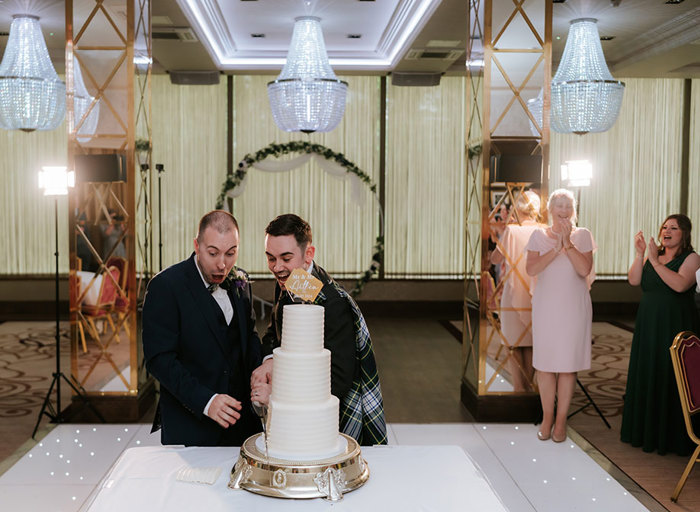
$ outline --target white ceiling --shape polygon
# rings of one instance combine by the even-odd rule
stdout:
[[[356,73],[385,74],[390,71],[460,74],[466,72],[464,63],[467,31],[467,0],[310,0],[309,6],[302,0],[197,0],[196,5],[208,8],[209,28],[204,15],[200,20],[186,5],[186,0],[152,0],[153,32],[176,39],[153,39],[154,72],[182,70],[219,70],[231,73],[269,73],[280,69],[291,35],[294,17],[310,13],[320,17],[329,54],[338,69]],[[614,36],[613,40],[601,43],[612,73],[617,76],[684,77],[700,77],[700,0],[686,0],[681,4],[669,5],[663,0],[620,0],[616,8],[610,0],[569,0],[553,4],[553,58],[556,64],[562,52],[570,20],[581,17],[597,17],[601,36]],[[8,32],[13,14],[25,12],[39,16],[50,53],[58,71],[62,71],[65,48],[65,8],[63,0],[0,0],[0,32]],[[340,64],[342,58],[374,58],[374,62],[357,66]],[[277,59],[277,64],[265,63],[256,65],[237,61],[251,58]],[[196,42],[186,42],[176,37],[177,32],[196,36]],[[94,0],[73,0],[74,5],[94,5]],[[123,4],[123,0],[105,0],[105,5]],[[410,15],[425,8],[425,13],[415,20]],[[0,49],[4,49],[8,37],[0,35]],[[347,34],[361,34],[360,39],[348,39]],[[250,34],[265,34],[265,38],[253,38]],[[509,4],[512,0],[492,0]],[[525,5],[539,0],[525,0]]]

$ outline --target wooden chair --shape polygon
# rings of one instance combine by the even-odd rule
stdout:
[[[122,323],[128,332],[129,326],[128,320],[126,317],[129,309],[128,288],[128,260],[120,257],[111,257],[107,262],[106,267],[114,266],[120,271],[119,288],[114,305],[114,312],[117,313],[120,326]]]
[[[98,342],[100,337],[95,321],[100,320],[106,321],[114,331],[115,327],[111,315],[113,311],[116,298],[118,294],[119,272],[117,268],[112,266],[107,269],[103,276],[96,304],[92,305],[83,303],[81,306],[81,318],[85,320],[88,333]],[[84,337],[83,339],[83,346],[85,347]]]
[[[681,491],[695,463],[700,462],[700,439],[693,429],[691,417],[700,411],[700,340],[697,335],[689,331],[683,331],[676,336],[670,349],[670,353],[679,394],[687,432],[692,441],[697,445],[671,497],[672,502],[676,502]]]
[[[79,311],[82,305],[77,303],[80,296],[81,286],[81,277],[72,270],[69,274],[69,288],[70,304],[75,305],[75,309],[70,312]],[[77,326],[80,339],[82,343],[83,351],[87,352],[84,329],[83,325],[78,314],[78,319]]]

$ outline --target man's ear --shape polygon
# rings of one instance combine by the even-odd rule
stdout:
[[[315,246],[308,244],[304,254],[304,262],[306,266],[310,265],[313,260],[315,253]]]
[[[199,252],[199,246],[198,239],[195,237],[193,241],[194,241],[194,245],[195,253],[198,254]]]

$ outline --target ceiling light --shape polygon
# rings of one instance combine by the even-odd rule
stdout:
[[[557,132],[584,134],[590,132],[604,132],[611,128],[620,112],[625,84],[613,78],[606,65],[596,24],[597,20],[589,18],[572,20],[561,62],[551,84],[551,128]]]
[[[38,17],[26,14],[14,15],[10,30],[10,34],[0,68],[0,127],[7,129],[19,129],[24,131],[45,130],[55,129],[65,117],[65,84],[59,79],[51,62],[41,30]]]
[[[333,130],[337,126],[344,114],[347,83],[338,79],[331,68],[326,51],[319,18],[310,16],[296,18],[291,42],[285,65],[277,79],[268,83],[268,95],[275,123],[284,131],[299,131],[310,133],[317,131],[326,132]]]

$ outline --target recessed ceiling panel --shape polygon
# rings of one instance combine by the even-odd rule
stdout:
[[[254,2],[244,2],[236,0],[177,0],[198,36],[206,45],[213,59],[222,70],[252,69],[276,69],[283,65],[291,38],[295,18],[302,16],[320,17],[326,46],[332,67],[340,69],[390,69],[399,59],[442,0],[383,0],[379,2],[275,0],[261,0]],[[361,38],[348,38],[347,34],[360,34]],[[252,33],[265,35],[265,37],[251,37]]]

